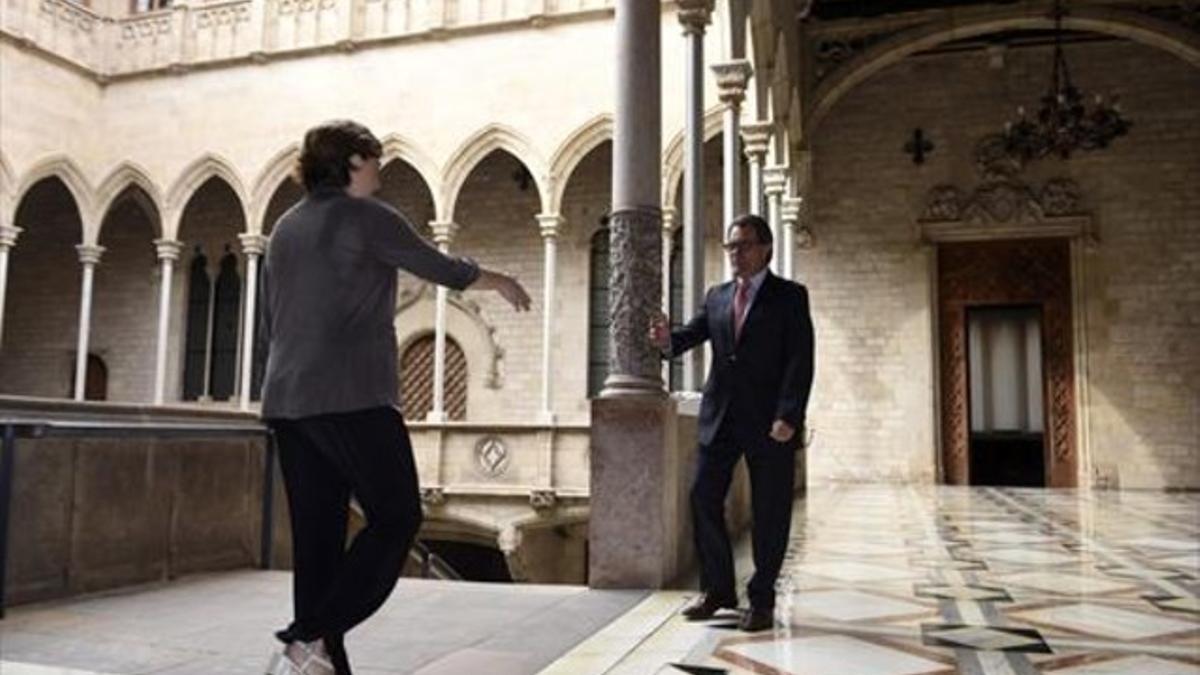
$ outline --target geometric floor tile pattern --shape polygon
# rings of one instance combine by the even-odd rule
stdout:
[[[1027,489],[856,485],[813,490],[795,505],[788,559],[777,587],[775,630],[751,635],[732,630],[730,617],[693,625],[664,609],[653,632],[622,656],[609,655],[601,668],[590,668],[572,652],[543,672],[550,675],[681,673],[901,675],[907,673],[1123,675],[1200,675],[1200,569],[1200,523],[1186,515],[1200,513],[1200,495],[1189,493],[1133,493]],[[670,634],[681,626],[690,626],[692,643],[677,639],[669,649],[653,633]],[[746,580],[752,571],[747,555],[738,559],[739,579]],[[677,608],[689,601],[684,593]]]

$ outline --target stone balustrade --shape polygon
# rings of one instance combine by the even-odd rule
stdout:
[[[242,61],[266,62],[274,57],[299,52],[332,49],[351,51],[383,40],[447,38],[460,31],[477,32],[527,24],[537,25],[590,13],[611,13],[613,0],[232,0],[192,4],[185,1],[166,9],[117,17],[103,16],[69,0],[9,0],[0,19],[0,35],[27,47],[41,50],[89,72],[101,81],[163,71],[182,72],[195,67]]]

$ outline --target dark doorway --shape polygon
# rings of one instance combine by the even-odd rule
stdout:
[[[971,485],[1042,487],[1046,485],[1045,456],[1045,379],[1043,375],[1042,310],[1037,306],[967,307],[966,322],[969,399],[969,481]]]
[[[498,549],[477,544],[455,541],[423,539],[422,543],[433,553],[441,558],[465,580],[485,582],[513,582],[503,553]]]

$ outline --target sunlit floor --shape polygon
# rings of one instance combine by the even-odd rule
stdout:
[[[847,486],[814,491],[797,504],[785,577],[780,583],[775,630],[756,634],[739,633],[734,613],[699,623],[686,623],[677,613],[695,593],[594,591],[576,587],[516,586],[404,580],[383,611],[351,635],[348,644],[358,673],[480,674],[643,675],[680,672],[830,675],[905,675],[945,673],[1200,674],[1200,495],[1138,492],[1093,492],[882,486]],[[285,618],[291,576],[278,572],[241,572],[192,578],[103,596],[14,608],[0,624],[0,675],[83,675],[93,673],[261,673],[273,644],[269,631]],[[750,575],[748,545],[739,548],[739,575]]]
[[[676,615],[690,594],[659,592],[570,652],[543,673],[570,674],[718,673],[872,675],[956,673],[1041,673],[1158,675],[1200,673],[1200,494],[862,486],[815,491],[796,506],[792,543],[779,590],[775,631],[750,635],[736,631],[736,615],[719,616],[707,623],[688,623]],[[751,570],[743,563],[738,572],[744,578]]]

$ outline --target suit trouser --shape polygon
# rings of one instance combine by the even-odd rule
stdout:
[[[375,612],[392,592],[422,519],[417,477],[410,439],[400,413],[389,406],[359,411],[315,416],[293,420],[272,420],[287,492],[293,535],[294,568],[293,589],[295,618],[290,627],[276,634],[284,641],[325,639],[339,675],[350,673],[341,636]],[[347,549],[345,545],[350,495],[354,495],[364,511],[366,524]]]
[[[751,486],[753,557],[756,570],[748,585],[748,594],[751,605],[761,609],[773,609],[775,602],[775,583],[781,570],[789,539],[793,498],[796,444],[792,442],[782,444],[765,437],[760,440],[740,441],[722,426],[713,442],[699,447],[696,476],[691,491],[695,543],[701,567],[701,590],[723,600],[736,600],[736,584],[732,548],[725,522],[725,503],[736,463],[745,455]]]

